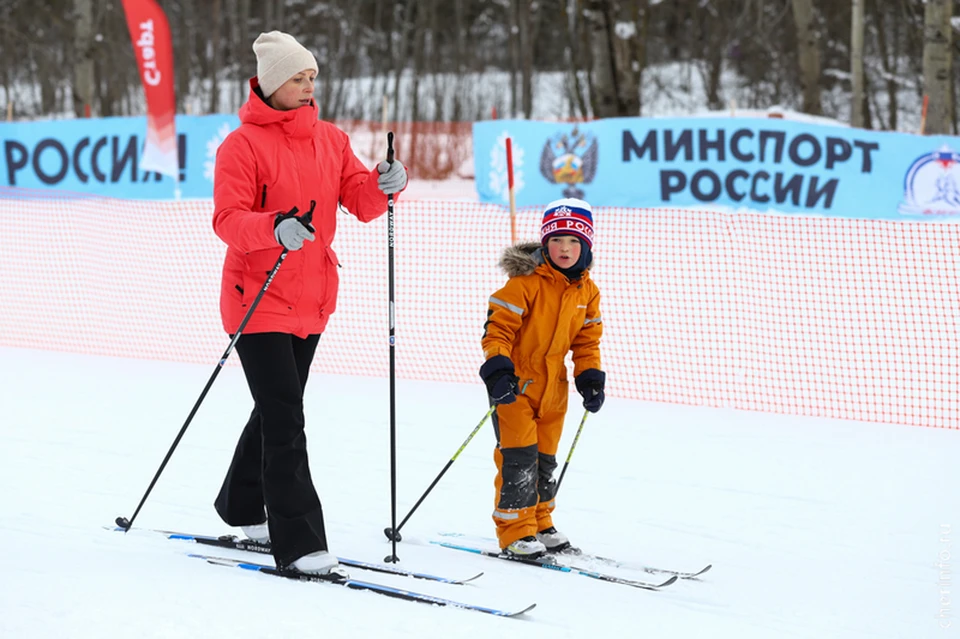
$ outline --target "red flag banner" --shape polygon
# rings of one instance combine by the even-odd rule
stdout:
[[[123,0],[123,5],[146,97],[148,124],[146,142],[141,160],[141,168],[178,178],[179,169],[175,123],[175,90],[173,68],[173,50],[169,24],[163,11],[155,0]]]

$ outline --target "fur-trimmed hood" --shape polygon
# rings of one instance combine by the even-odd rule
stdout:
[[[510,278],[514,277],[532,274],[539,266],[547,262],[540,243],[529,241],[515,244],[505,249],[498,264]],[[593,259],[583,272],[589,271],[593,264]]]
[[[521,242],[506,248],[500,258],[499,265],[509,277],[514,277],[532,274],[538,266],[545,263],[540,243],[535,242]]]

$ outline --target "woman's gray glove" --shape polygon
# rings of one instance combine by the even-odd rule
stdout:
[[[389,195],[398,193],[404,189],[407,183],[407,173],[403,164],[395,159],[392,163],[385,160],[378,164],[377,170],[380,174],[378,181],[378,187],[384,193]]]
[[[277,216],[274,223],[275,237],[278,243],[288,250],[296,251],[301,249],[305,240],[314,241],[315,237],[314,233],[315,229],[302,217],[295,215],[299,210],[295,207],[288,212]]]

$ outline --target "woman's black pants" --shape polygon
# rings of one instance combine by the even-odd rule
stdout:
[[[312,335],[304,339],[281,333],[242,334],[236,347],[255,406],[237,444],[232,461],[215,504],[217,512],[229,526],[243,526],[268,522],[274,558],[279,567],[284,567],[306,554],[328,548],[321,504],[310,474],[304,428],[303,394],[320,335]]]

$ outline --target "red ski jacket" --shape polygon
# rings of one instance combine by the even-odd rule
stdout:
[[[243,333],[283,332],[301,337],[322,333],[336,306],[338,287],[338,259],[332,247],[339,203],[362,222],[374,220],[387,210],[387,196],[377,188],[377,169],[369,170],[353,154],[347,134],[332,124],[319,120],[316,103],[287,111],[274,110],[256,94],[257,80],[252,78],[250,98],[239,111],[241,126],[229,134],[216,153],[213,230],[228,246],[223,268],[220,304],[223,328],[233,335],[283,250],[274,237],[275,216],[296,206],[303,215],[316,200],[312,223],[316,230],[314,242],[305,242],[302,250],[289,252]]]

